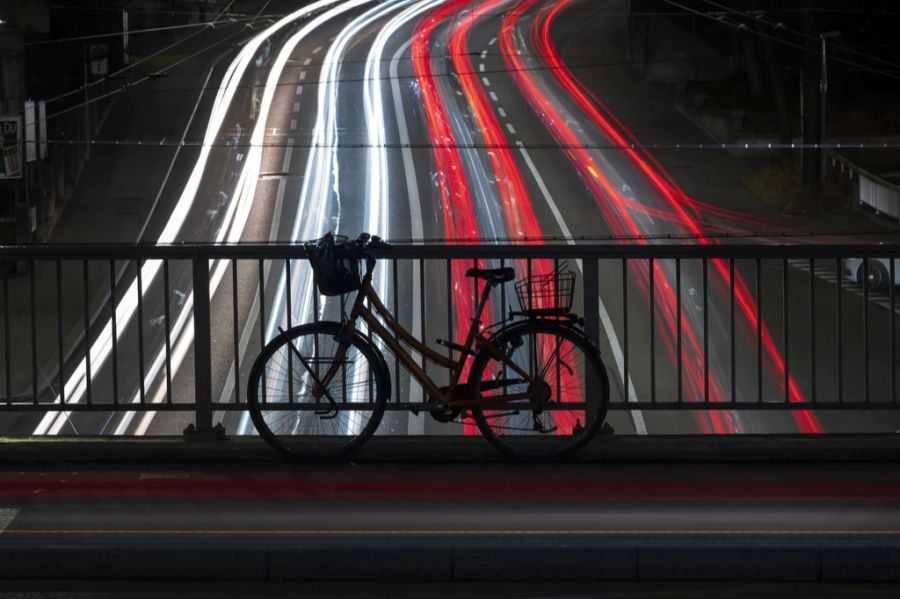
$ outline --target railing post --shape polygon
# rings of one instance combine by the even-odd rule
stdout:
[[[214,427],[212,421],[211,342],[210,304],[209,289],[209,259],[205,256],[195,256],[192,260],[194,351],[195,411],[195,423],[187,427],[184,432],[185,440],[211,440],[224,438],[224,428],[220,423]]]
[[[584,316],[584,326],[587,337],[596,347],[600,348],[599,332],[600,328],[599,313],[599,262],[597,258],[583,258],[582,263],[582,269]],[[589,377],[585,382],[586,386],[585,393],[590,396],[601,392],[600,382],[593,377]]]

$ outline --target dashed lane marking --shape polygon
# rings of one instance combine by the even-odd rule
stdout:
[[[297,124],[297,120],[295,119],[291,119],[290,124],[290,130],[296,130]]]
[[[506,125],[507,130],[512,134],[516,135],[516,131],[513,125],[512,124],[507,122]]]
[[[486,77],[482,77],[483,82],[486,87],[488,87],[490,86],[490,82],[488,78]]]
[[[483,50],[481,53],[481,59],[485,59],[488,53],[488,51],[487,50]]]
[[[298,112],[300,108],[300,102],[298,101],[293,103],[293,112]]]
[[[295,96],[296,95],[302,95],[302,93],[303,87],[299,85],[296,88]]]
[[[294,142],[294,139],[292,138],[288,138],[283,161],[282,172],[288,173],[291,161]]]
[[[497,40],[496,36],[495,38],[494,36],[489,42],[488,46],[489,45],[493,45]]]
[[[299,80],[305,80],[306,76],[306,71],[301,71],[299,74]]]
[[[876,291],[869,291],[868,298],[870,303],[880,306],[887,310],[891,310],[890,294]],[[838,278],[834,270],[826,266],[816,265],[815,270],[815,276],[820,279],[832,284],[837,284]],[[841,286],[842,290],[860,297],[865,297],[865,291],[860,284],[847,278],[842,276],[841,281]],[[789,264],[795,268],[804,272],[809,272],[809,265],[807,260],[788,260]],[[895,298],[896,305],[894,307],[895,313],[900,313],[900,300]]]
[[[485,65],[482,63],[480,63],[479,66],[479,71],[483,73],[484,71],[485,73]]]
[[[312,59],[308,57],[304,60],[303,64],[304,66],[308,66],[312,61]]]
[[[490,91],[489,94],[492,100],[492,101],[496,102],[498,101],[498,97],[494,91]]]
[[[313,51],[314,54],[318,54],[324,48],[321,46],[317,46]]]
[[[502,118],[506,118],[507,116],[506,112],[505,111],[502,107],[499,107],[497,108],[498,112]]]

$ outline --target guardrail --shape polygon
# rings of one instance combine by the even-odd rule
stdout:
[[[515,266],[523,275],[537,260],[568,261],[578,275],[575,310],[584,316],[584,328],[600,349],[613,384],[611,410],[660,411],[897,410],[897,351],[895,287],[877,292],[855,282],[882,268],[893,282],[900,246],[650,245],[423,245],[398,245],[380,256],[378,280],[386,303],[413,332],[430,343],[438,337],[454,339],[456,326],[452,307],[471,289],[454,277],[453,263]],[[214,417],[224,419],[229,432],[248,432],[240,413],[245,407],[247,373],[262,344],[281,328],[308,319],[337,317],[341,300],[308,293],[312,276],[302,247],[287,245],[184,245],[168,246],[44,246],[0,248],[0,260],[23,263],[22,275],[3,274],[0,322],[0,414],[21,413],[21,418],[0,417],[0,429],[7,433],[154,433],[174,425],[171,417],[154,420],[145,414],[184,412],[196,430],[213,431]],[[386,354],[395,383],[390,405],[400,420],[407,404],[423,401],[422,393]],[[505,318],[513,294],[501,287],[493,307],[494,322]]]
[[[900,186],[892,184],[861,168],[842,156],[831,153],[832,167],[840,171],[841,177],[845,176],[850,180],[852,188],[851,197],[859,203],[870,207],[878,214],[882,214],[900,222]],[[856,184],[852,185],[855,178]]]

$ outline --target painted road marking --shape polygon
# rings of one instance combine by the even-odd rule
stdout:
[[[0,508],[0,533],[3,533],[19,512],[21,510],[14,508]]]
[[[506,127],[511,134],[516,134],[516,131],[514,127],[511,123],[507,122],[506,125]]]
[[[294,142],[294,138],[288,138],[283,163],[282,172],[288,173],[291,161]]]
[[[304,70],[299,73],[299,80],[305,80],[306,76],[306,71]]]
[[[638,401],[631,373],[626,378],[624,370],[624,353],[620,342],[602,296],[598,296],[599,312],[601,323],[606,333],[616,366],[625,389],[626,400],[633,403]],[[569,240],[570,246],[575,244],[574,238],[557,205],[526,148],[522,142],[517,142],[516,144],[535,180],[560,229]],[[629,411],[636,432],[640,435],[647,435],[646,424],[641,411]],[[583,273],[583,265],[580,260],[576,260],[576,266]]]
[[[290,128],[291,130],[295,130],[297,125],[297,119],[291,119],[290,124]]]
[[[299,85],[296,88],[295,95],[300,96],[298,95],[302,95],[302,93],[303,87]]]
[[[488,87],[490,86],[490,82],[487,77],[482,77],[483,82],[486,87]]]
[[[868,297],[869,302],[877,305],[887,310],[891,311],[890,297],[889,293],[874,291],[869,291]],[[854,281],[849,279],[841,274],[841,289],[860,297],[865,297],[865,291],[862,285]],[[828,267],[820,264],[816,264],[815,271],[815,276],[831,284],[837,284],[837,277],[834,270]],[[788,260],[790,265],[804,272],[809,272],[809,267],[808,260]],[[900,300],[895,298],[895,312],[900,314]]]
[[[481,59],[485,59],[488,53],[488,51],[487,50],[483,50],[481,53]]]
[[[489,42],[488,46],[489,45],[493,45],[497,40],[496,36],[495,38],[494,36]]]
[[[298,101],[293,103],[293,112],[298,112],[300,108],[300,102]]]
[[[318,54],[324,48],[321,46],[317,46],[313,51],[314,54]]]
[[[492,101],[496,102],[498,101],[498,97],[494,91],[490,91],[489,94],[492,100]]]
[[[501,117],[506,118],[507,116],[507,115],[505,111],[502,107],[498,107],[497,110]]]
[[[484,71],[485,73],[485,65],[482,63],[480,63],[479,66],[479,71],[483,73]]]
[[[305,59],[303,63],[304,66],[308,66],[311,63],[312,59],[308,57],[308,58]]]

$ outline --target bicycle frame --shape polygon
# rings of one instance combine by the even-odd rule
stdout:
[[[374,259],[367,257],[365,274],[346,323],[346,339],[351,339],[358,319],[366,323],[370,331],[385,343],[403,366],[423,387],[429,395],[450,408],[499,407],[511,401],[536,398],[537,393],[525,392],[484,399],[467,395],[468,389],[460,380],[467,359],[474,354],[473,347],[485,347],[493,357],[504,364],[531,386],[534,379],[494,345],[480,331],[481,316],[489,298],[492,287],[487,283],[481,294],[463,345],[456,348],[460,355],[459,359],[454,360],[431,349],[407,330],[385,306],[371,284]],[[444,389],[439,387],[401,344],[401,340],[430,361],[449,370],[450,374],[450,385]],[[348,344],[342,342],[332,365],[321,380],[323,386],[327,386],[336,374],[343,360]],[[385,324],[378,320],[379,315]]]

